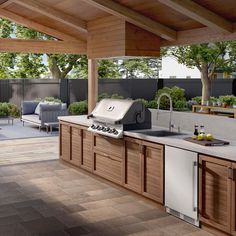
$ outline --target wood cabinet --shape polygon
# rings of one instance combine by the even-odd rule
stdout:
[[[92,147],[92,138],[91,133],[87,131],[85,127],[80,126],[71,124],[64,122],[60,122],[60,158],[76,166],[80,166],[91,171],[92,169],[92,151],[91,153]]]
[[[136,139],[129,138],[125,138],[125,149],[124,174],[124,186],[136,192],[141,193],[142,187],[142,165],[141,157],[142,159],[141,145],[141,141]]]
[[[81,164],[81,168],[82,168],[91,172],[93,168],[92,165],[93,161],[91,160],[93,159],[92,156],[93,139],[91,138],[93,137],[91,132],[87,131],[86,128],[82,130],[82,149]]]
[[[70,129],[71,131],[70,125],[64,123],[60,123],[60,154],[60,158],[66,161],[70,161],[71,159],[71,134]]]
[[[232,186],[232,182],[231,178],[229,174],[232,169],[232,163],[229,161],[221,160],[216,158],[203,155],[199,155],[199,207],[200,219],[201,223],[206,224],[224,232],[229,233],[231,232],[231,214],[232,204],[231,200]]]
[[[232,213],[231,217],[232,217],[231,223],[232,227],[231,225],[231,231],[232,235],[236,236],[236,163],[232,163],[232,167],[231,172],[232,173],[231,177],[232,181]]]
[[[105,136],[94,135],[93,157],[93,172],[113,182],[120,184],[122,184],[123,162],[123,149],[124,147],[123,140],[104,137]]]
[[[163,204],[164,192],[164,160],[163,145],[148,142],[144,142],[142,143],[143,147],[143,163],[142,167],[143,173],[143,178],[142,191],[143,195],[156,201]]]

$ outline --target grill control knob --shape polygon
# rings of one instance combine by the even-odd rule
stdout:
[[[106,128],[107,129],[104,125],[102,128],[103,133],[104,132],[106,132]]]
[[[108,126],[105,131],[108,132],[110,131],[110,128]]]
[[[116,135],[117,133],[118,135],[118,132],[114,127],[112,130],[112,133]]]
[[[97,130],[101,131],[103,128],[103,126],[98,126]]]
[[[97,128],[96,125],[92,124],[91,127],[92,129],[96,129]]]

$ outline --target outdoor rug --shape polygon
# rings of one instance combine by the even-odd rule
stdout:
[[[2,140],[21,139],[39,137],[45,137],[58,136],[58,129],[53,129],[52,135],[50,132],[48,134],[45,129],[42,129],[40,133],[39,128],[35,126],[30,124],[25,123],[25,127],[19,119],[15,119],[13,125],[9,124],[8,124],[6,120],[0,120],[0,141]]]

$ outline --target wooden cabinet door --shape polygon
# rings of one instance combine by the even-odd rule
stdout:
[[[71,163],[77,166],[79,166],[81,165],[82,147],[82,140],[81,135],[82,131],[79,127],[73,126],[71,128]]]
[[[229,177],[229,171],[231,167],[231,162],[218,159],[204,155],[200,155],[199,166],[199,203],[200,219],[201,223],[209,225],[214,227],[225,232],[230,233],[231,229],[231,194],[231,180]]]
[[[125,144],[125,151],[124,170],[125,168],[124,175],[124,186],[136,192],[141,193],[141,186],[142,174],[141,157],[140,142],[139,144],[138,140],[133,139],[126,139]]]
[[[163,204],[163,198],[164,192],[163,188],[164,184],[164,167],[163,163],[164,161],[163,150],[163,146],[161,145],[156,144],[147,142],[143,142],[143,185],[142,187],[143,191],[143,195],[156,201],[162,204]]]
[[[61,158],[66,161],[70,161],[71,159],[71,128],[69,124],[61,123],[60,124],[60,158]]]
[[[92,133],[88,131],[83,129],[82,134],[82,152],[81,163],[81,167],[87,170],[92,171],[92,158],[93,160],[92,153],[93,141],[92,137]]]
[[[231,223],[232,227],[232,232],[231,230],[232,235],[236,236],[236,163],[232,163],[232,171],[231,169],[232,177],[231,175],[232,181],[232,219]]]
[[[109,155],[104,153],[98,152],[94,152],[94,173],[95,173],[113,182],[120,184],[122,183],[122,158],[114,155]]]

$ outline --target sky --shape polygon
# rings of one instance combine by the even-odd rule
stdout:
[[[200,78],[200,72],[197,68],[193,69],[191,69],[183,65],[178,63],[177,60],[171,57],[163,57],[162,60],[162,69],[159,73],[159,77],[162,78],[169,78],[173,76],[177,76],[174,78],[185,78],[190,76],[192,78]]]

